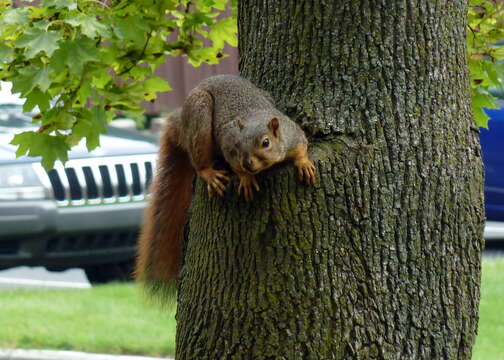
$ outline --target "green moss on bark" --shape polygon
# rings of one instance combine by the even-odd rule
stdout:
[[[291,164],[283,164],[258,176],[261,190],[250,204],[238,198],[230,188],[224,198],[207,199],[204,185],[197,181],[179,290],[177,359],[470,359],[477,327],[483,220],[481,159],[477,133],[472,130],[465,51],[465,1],[419,1],[289,1],[281,2],[241,0],[239,17],[241,73],[272,93],[280,108],[301,123],[312,138],[311,154],[317,167],[319,179],[315,187],[306,186],[295,177]]]

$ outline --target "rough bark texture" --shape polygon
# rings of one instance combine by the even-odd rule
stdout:
[[[289,164],[282,165],[257,176],[262,190],[250,204],[238,199],[233,188],[222,198],[208,199],[201,181],[197,180],[179,289],[177,343],[177,359],[469,359],[477,330],[483,219],[481,157],[477,132],[471,120],[465,46],[466,1],[456,0],[302,1],[240,0],[239,18],[241,74],[272,93],[281,110],[300,122],[312,138],[311,154],[317,166],[319,181],[315,187],[308,187],[296,179]]]

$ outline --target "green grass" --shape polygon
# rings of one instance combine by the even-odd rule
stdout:
[[[153,356],[173,356],[175,346],[175,303],[163,309],[146,301],[138,287],[133,284],[112,284],[114,285],[99,286],[89,290],[8,290],[0,291],[0,348],[47,349],[75,350],[89,352],[124,354],[139,354]],[[473,360],[504,360],[504,259],[500,258],[484,259],[479,333],[474,351]]]
[[[482,281],[480,308],[480,316],[478,336],[476,342],[473,353],[473,360],[504,360],[504,261],[501,256],[494,258],[485,258],[483,262]]]
[[[163,309],[147,301],[137,286],[133,284],[102,285],[89,290],[12,290],[0,291],[0,348],[45,349],[52,349],[121,354],[140,354],[154,356],[174,355],[175,343],[175,303]]]

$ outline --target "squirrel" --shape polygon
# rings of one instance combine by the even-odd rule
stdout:
[[[192,180],[195,173],[206,182],[209,197],[216,193],[222,197],[230,179],[226,171],[214,169],[214,160],[222,156],[239,179],[238,193],[248,201],[252,200],[254,189],[259,192],[259,186],[255,178],[256,174],[287,159],[292,159],[300,177],[308,184],[314,184],[316,179],[314,166],[307,155],[308,142],[302,129],[294,122],[276,108],[270,95],[242,77],[231,75],[219,75],[205,79],[188,94],[181,109],[174,111],[167,120],[161,137],[157,170],[151,186],[151,198],[145,212],[139,242],[135,276],[137,280],[144,282],[153,293],[157,293],[177,278],[181,263],[183,234],[192,197]]]

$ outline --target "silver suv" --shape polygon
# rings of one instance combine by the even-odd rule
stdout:
[[[157,148],[155,139],[135,132],[110,127],[108,134],[101,138],[101,147],[90,153],[82,146],[77,146],[69,155],[70,159],[64,166],[57,164],[53,170],[46,172],[36,158],[15,158],[15,148],[8,144],[14,134],[28,129],[32,126],[30,118],[22,113],[22,106],[16,98],[5,94],[5,88],[0,94],[0,269],[24,265],[45,267],[49,270],[58,271],[73,267],[83,267],[91,283],[129,279],[135,254],[137,234],[156,160]]]

